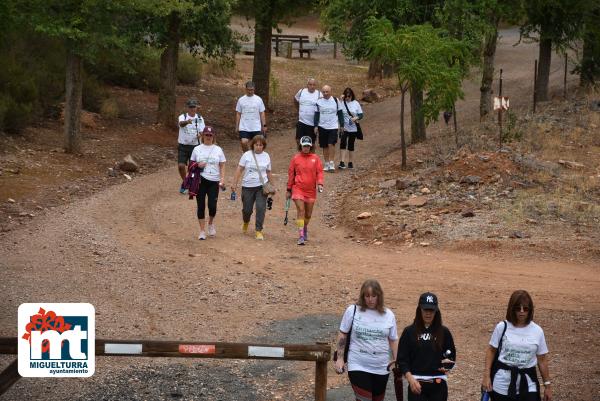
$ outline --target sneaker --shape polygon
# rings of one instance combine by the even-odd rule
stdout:
[[[302,235],[301,238],[300,236],[297,242],[297,245],[305,245],[305,239]]]
[[[303,237],[305,242],[308,241],[308,232],[307,227],[304,227],[303,232]]]
[[[335,163],[334,161],[330,161],[329,163],[330,167],[330,171],[333,171],[331,172],[335,171],[336,167],[335,169]]]
[[[258,240],[264,240],[264,236],[261,231],[256,231],[256,236],[254,237]]]
[[[324,172],[328,172],[329,170],[329,163],[327,162],[325,162],[323,166],[323,168]]]
[[[246,234],[248,230],[249,224],[244,222],[242,226],[242,230],[244,234]]]
[[[216,229],[214,225],[215,224],[209,224],[208,227],[208,235],[212,237],[215,237],[217,232],[216,233]]]
[[[198,237],[199,240],[206,240],[206,235],[204,231],[201,231]]]
[[[181,194],[186,194],[187,190],[186,188],[185,190],[183,183],[180,187],[179,192]]]
[[[338,166],[339,169],[345,169],[346,167],[344,162],[342,161],[341,160]]]
[[[347,168],[349,169],[353,169],[353,163],[351,162],[349,162]]]

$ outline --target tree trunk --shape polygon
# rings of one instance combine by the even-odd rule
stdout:
[[[600,6],[597,6],[589,12],[585,19],[585,25],[583,39],[583,49],[581,62],[580,81],[580,86],[594,85],[600,78],[600,28],[596,25],[598,20],[600,20]]]
[[[415,143],[424,142],[426,139],[426,133],[425,120],[424,115],[422,110],[423,102],[423,90],[421,89],[414,88],[411,83],[410,93],[411,115],[411,143]]]
[[[401,104],[400,125],[401,147],[401,169],[406,171],[407,165],[407,156],[406,151],[405,132],[404,124],[405,104],[405,97],[406,89],[401,90]]]
[[[550,70],[552,50],[552,41],[549,39],[541,39],[539,45],[539,57],[536,95],[538,101],[545,101],[549,100],[549,95],[548,91]]]
[[[371,60],[369,64],[368,75],[368,79],[373,79],[377,78],[381,80],[383,77],[382,70],[382,66],[379,60],[375,59]]]
[[[65,144],[65,149],[67,153],[79,153],[81,149],[81,136],[80,125],[82,105],[82,90],[83,86],[82,69],[82,61],[80,56],[75,53],[68,44],[66,64],[66,79],[65,86],[66,92],[65,99],[64,122]]]
[[[166,48],[162,51],[160,62],[160,81],[158,101],[158,105],[157,122],[167,127],[176,128],[176,96],[177,74],[178,57],[179,51],[180,35],[179,31],[181,22],[180,17],[176,12],[170,14],[169,23],[169,29]]]
[[[266,108],[269,104],[270,75],[271,65],[271,47],[273,19],[273,13],[271,1],[264,1],[262,5],[262,9],[256,12],[255,32],[254,41],[255,39],[254,49],[253,78],[255,85],[255,93],[262,98]]]
[[[491,96],[494,70],[494,61],[497,44],[498,30],[498,18],[495,18],[493,31],[487,34],[485,38],[483,54],[483,58],[482,77],[480,91],[480,119],[482,119],[492,111],[492,100]]]

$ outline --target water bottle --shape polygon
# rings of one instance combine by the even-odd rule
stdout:
[[[483,389],[481,391],[481,397],[480,401],[490,401],[490,396],[488,392]]]
[[[231,201],[235,201],[236,199],[236,193],[233,189],[231,192],[230,199]]]

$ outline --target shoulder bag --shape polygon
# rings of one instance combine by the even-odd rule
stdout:
[[[362,140],[364,139],[364,137],[361,126],[360,125],[358,122],[355,122],[355,123],[357,127],[357,139]],[[350,117],[355,117],[349,110],[349,109],[345,100],[343,101],[344,105],[346,109],[346,110]]]
[[[268,196],[274,194],[275,194],[276,190],[274,185],[270,182],[264,182],[264,178],[262,176],[258,162],[255,154],[253,150],[252,153],[257,169],[259,177],[262,187],[262,191],[264,195]]]

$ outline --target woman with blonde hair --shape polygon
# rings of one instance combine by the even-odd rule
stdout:
[[[273,182],[271,171],[271,162],[269,154],[265,151],[267,144],[266,138],[261,135],[255,135],[249,143],[250,150],[246,151],[240,159],[238,166],[234,175],[232,191],[236,192],[240,178],[242,176],[242,201],[243,205],[242,214],[243,219],[242,232],[247,232],[254,205],[256,205],[255,236],[257,240],[264,240],[263,227],[267,206],[267,195],[264,194],[263,187],[267,182]]]
[[[348,306],[343,315],[337,338],[337,349],[334,355],[334,365],[337,373],[342,374],[347,367],[349,377],[356,399],[362,401],[383,401],[389,374],[387,367],[396,360],[398,344],[398,336],[395,315],[391,310],[385,307],[383,291],[378,281],[369,279],[362,284],[358,299],[356,304]]]

